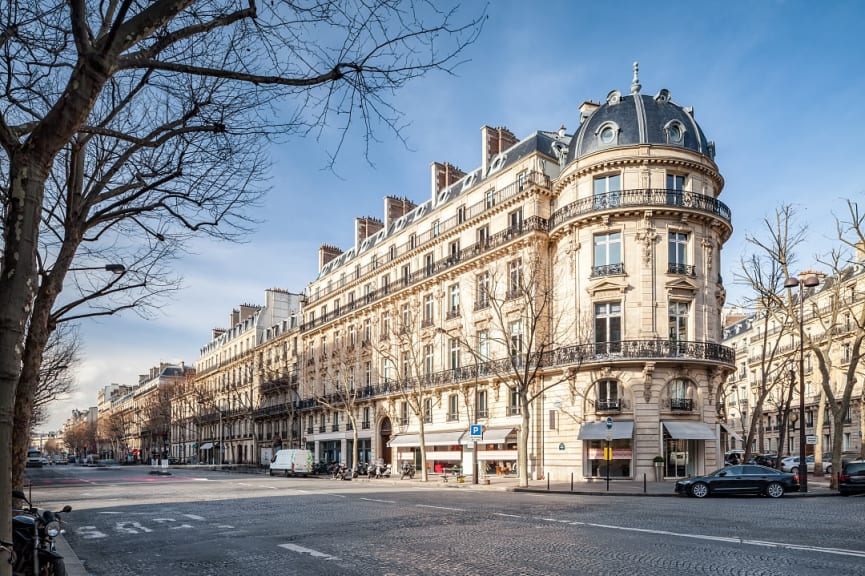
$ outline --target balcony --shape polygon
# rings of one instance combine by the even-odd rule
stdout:
[[[446,317],[447,320],[450,320],[458,318],[461,316],[460,312],[460,308],[461,307],[457,306],[448,310]]]
[[[668,274],[684,275],[694,277],[695,275],[695,266],[679,263],[668,263]]]
[[[621,404],[620,400],[610,400],[597,400],[595,405],[596,411],[601,412],[621,412]]]
[[[370,429],[371,425],[372,424],[368,421],[363,421],[361,424],[361,429],[366,430]]]
[[[320,425],[318,429],[319,433],[325,433],[327,428],[326,425]]]
[[[333,424],[332,423],[331,430],[333,432],[339,432],[340,430],[340,425],[337,423]]]
[[[520,415],[521,413],[521,407],[519,406],[509,406],[507,410],[507,415],[509,416]]]
[[[449,422],[455,422],[459,421],[459,417],[458,414],[454,413],[448,413],[446,417],[446,421]]]
[[[617,263],[615,264],[610,264],[597,266],[593,266],[590,277],[594,278],[615,275],[620,275],[624,274],[624,270],[623,263]]]
[[[695,193],[663,189],[635,189],[615,192],[603,195],[581,198],[555,211],[550,220],[550,231],[563,224],[575,219],[601,211],[612,209],[641,207],[646,208],[661,206],[675,207],[677,209],[686,209],[713,215],[729,224],[731,219],[731,211],[724,203],[709,196]]]
[[[487,298],[481,300],[474,303],[474,311],[477,311],[485,309],[490,307],[490,300]]]
[[[693,400],[686,398],[670,398],[670,407],[671,411],[693,411]]]

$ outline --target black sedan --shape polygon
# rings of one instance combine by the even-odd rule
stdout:
[[[728,466],[707,475],[680,480],[676,483],[675,488],[676,493],[702,498],[712,494],[747,494],[766,495],[773,498],[779,498],[786,492],[795,492],[799,490],[798,476],[763,466],[746,464],[742,465]]]

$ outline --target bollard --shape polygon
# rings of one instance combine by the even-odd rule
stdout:
[[[547,491],[550,491],[550,478],[548,474],[547,477]]]
[[[643,489],[644,495],[647,491],[647,482],[646,473],[643,473]]]
[[[574,475],[572,471],[571,476],[570,491],[573,492]]]

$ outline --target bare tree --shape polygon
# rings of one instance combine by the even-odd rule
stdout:
[[[755,312],[752,328],[760,343],[757,382],[750,384],[749,396],[753,395],[755,401],[751,409],[751,415],[744,445],[746,459],[750,454],[755,438],[759,436],[759,449],[763,452],[762,416],[767,397],[774,394],[781,400],[785,395],[774,388],[777,384],[784,381],[790,371],[781,342],[787,334],[784,328],[794,320],[789,317],[791,310],[779,300],[791,267],[796,265],[797,251],[806,239],[807,228],[797,224],[795,209],[789,205],[781,205],[770,218],[765,216],[762,221],[762,233],[746,235],[746,242],[754,249],[754,253],[741,258],[739,271],[736,276],[737,282],[748,287],[751,293],[748,304]],[[786,423],[786,411],[782,418]]]
[[[80,342],[76,326],[72,325],[63,325],[51,334],[46,347],[35,392],[31,420],[31,427],[43,423],[46,417],[46,410],[50,404],[60,399],[66,398],[75,388],[74,372],[81,359]]]
[[[37,249],[49,175],[64,148],[73,156],[92,145],[92,136],[105,136],[150,156],[150,168],[136,172],[144,191],[159,188],[167,168],[177,164],[160,153],[166,141],[190,143],[186,154],[210,158],[257,137],[305,134],[317,130],[337,130],[336,151],[357,121],[368,143],[379,126],[400,132],[402,120],[386,97],[407,82],[432,70],[450,70],[479,31],[480,19],[455,25],[456,14],[420,1],[400,6],[386,0],[359,5],[333,0],[299,6],[283,3],[257,4],[251,0],[243,7],[233,0],[157,0],[146,3],[102,3],[10,0],[4,11],[4,23],[0,35],[4,105],[0,117],[0,162],[6,168],[3,185],[3,253],[0,277],[0,454],[6,462],[12,431],[11,421],[26,335],[36,324],[48,327],[48,310],[37,317],[30,308],[37,292]],[[102,200],[106,227],[134,222],[157,237],[162,233],[145,219],[122,209],[131,199],[120,193]],[[160,200],[159,210],[196,230],[207,223],[218,224],[226,209],[188,221],[175,211],[175,197],[169,193]],[[9,537],[10,476],[0,477],[0,536]],[[74,252],[58,255],[54,268],[61,272],[56,291],[73,259]],[[106,145],[104,151],[120,161],[128,148]],[[220,177],[203,172],[198,184],[207,189]],[[286,120],[277,116],[288,104],[294,106]],[[78,159],[68,164],[79,171],[88,164]],[[8,567],[0,567],[0,576],[8,575]]]
[[[488,287],[480,296],[491,311],[490,320],[484,325],[482,338],[470,333],[465,325],[456,331],[446,331],[449,336],[458,338],[462,346],[473,358],[486,378],[492,378],[505,384],[516,396],[518,406],[512,407],[520,414],[521,422],[518,440],[517,467],[520,486],[528,486],[528,448],[532,421],[531,417],[533,404],[549,390],[563,384],[570,384],[583,363],[580,343],[566,348],[556,348],[567,337],[573,338],[575,328],[560,317],[553,314],[554,294],[548,265],[538,251],[529,249],[521,257],[508,261],[506,271],[495,269],[490,272]],[[566,359],[569,370],[547,370],[552,363],[563,363]]]

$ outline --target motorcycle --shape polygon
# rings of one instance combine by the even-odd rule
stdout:
[[[56,551],[55,538],[63,532],[60,513],[69,513],[72,509],[68,504],[59,512],[44,510],[40,514],[21,490],[13,490],[12,496],[27,503],[27,508],[13,518],[13,576],[65,576],[66,572],[63,557]]]
[[[332,474],[332,478],[342,480],[350,479],[348,472],[347,466],[342,464],[338,464],[334,466]]]
[[[401,480],[407,477],[413,479],[416,472],[414,464],[409,462],[403,462],[401,469]]]
[[[376,473],[375,477],[380,479],[381,478],[390,478],[391,474],[391,464],[384,465],[380,464],[376,466]]]
[[[354,469],[352,474],[352,478],[357,478],[362,475],[367,475],[368,471],[368,468],[366,464],[360,461]]]

